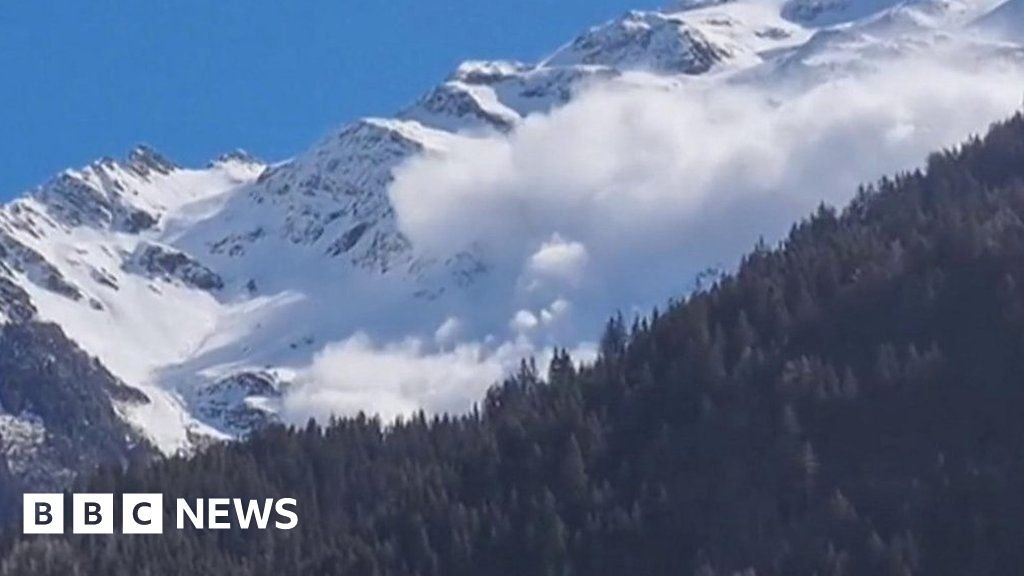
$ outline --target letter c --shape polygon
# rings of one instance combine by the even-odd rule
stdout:
[[[140,509],[145,508],[152,508],[151,504],[147,502],[141,502],[133,508],[133,518],[137,524],[142,525],[152,525],[152,519],[144,520],[140,517],[139,513]]]

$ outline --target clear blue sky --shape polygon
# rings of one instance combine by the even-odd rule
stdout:
[[[104,155],[120,157],[136,143],[149,143],[181,164],[201,164],[223,152],[240,147],[269,160],[283,159],[301,150],[332,127],[361,115],[386,115],[411,102],[444,77],[462,60],[490,58],[537,59],[586,28],[632,8],[656,7],[667,2],[644,0],[259,0],[100,1],[33,0],[6,3],[0,11],[0,164],[0,199],[11,197],[63,168],[80,165]]]

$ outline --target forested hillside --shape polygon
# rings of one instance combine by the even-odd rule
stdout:
[[[924,171],[890,178],[866,189],[842,212],[825,207],[796,226],[779,248],[756,247],[735,274],[642,319],[610,320],[596,364],[580,367],[560,352],[543,378],[528,361],[518,376],[493,389],[475,413],[465,416],[417,417],[391,426],[363,416],[299,429],[270,428],[247,442],[214,447],[196,458],[101,473],[88,486],[99,491],[160,491],[170,496],[295,497],[299,503],[300,526],[295,531],[166,531],[162,537],[11,538],[0,573],[48,575],[458,575],[837,574],[1013,574],[1024,565],[1024,209],[1024,117],[1019,115],[959,149],[931,156]]]

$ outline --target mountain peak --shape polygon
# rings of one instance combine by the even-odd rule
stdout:
[[[533,66],[521,62],[501,60],[493,61],[470,60],[462,63],[448,79],[473,84],[490,84],[530,70]]]
[[[128,153],[127,165],[141,175],[145,176],[151,172],[155,172],[166,175],[179,168],[179,167],[153,148],[145,144],[138,144]]]
[[[243,149],[238,148],[220,155],[210,163],[210,167],[219,165],[235,163],[242,164],[262,164],[262,162]]]
[[[680,18],[665,13],[633,10],[615,20],[589,30],[551,56],[543,65],[550,66],[568,66],[583,65],[604,66],[626,70],[630,69],[673,74],[702,74],[730,57],[729,52],[713,43],[699,30]]]

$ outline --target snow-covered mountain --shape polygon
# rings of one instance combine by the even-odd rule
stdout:
[[[859,73],[891,58],[950,50],[981,60],[1020,58],[1021,0],[998,3],[982,0],[789,0],[783,4],[754,0],[716,3],[692,3],[660,11],[634,11],[585,32],[537,63],[468,61],[417,102],[388,119],[364,119],[342,127],[290,160],[269,164],[235,151],[199,168],[184,168],[143,146],[119,160],[104,158],[80,169],[68,170],[0,209],[0,309],[5,337],[28,325],[60,327],[62,354],[78,354],[76,346],[97,360],[98,393],[125,424],[125,450],[147,440],[164,453],[187,451],[206,441],[236,437],[279,416],[290,389],[325,348],[362,332],[391,343],[415,336],[420,345],[449,352],[456,337],[494,343],[519,342],[516,331],[552,322],[569,305],[556,294],[531,309],[523,303],[533,288],[511,284],[498,273],[487,246],[470,240],[454,247],[418,245],[405,229],[389,191],[398,170],[413,158],[443,157],[450,150],[514,133],[527,121],[565,106],[588,88],[608,82],[669,92],[738,84],[777,98],[830,79]],[[30,403],[10,401],[1,394],[0,437],[5,455],[27,478],[32,449],[60,427],[41,397]],[[538,268],[552,258],[573,256],[574,244],[555,235],[531,258]],[[56,378],[45,364],[25,366],[43,380]],[[997,28],[1002,36],[993,39],[979,31]],[[73,470],[67,459],[50,459]]]

